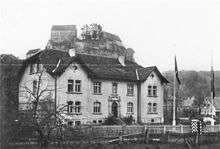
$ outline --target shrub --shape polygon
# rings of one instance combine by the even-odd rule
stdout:
[[[122,118],[123,121],[128,125],[134,124],[132,123],[135,121],[133,117],[130,115],[130,116]]]
[[[109,116],[106,118],[105,119],[103,123],[103,125],[117,125],[116,118],[113,116]]]

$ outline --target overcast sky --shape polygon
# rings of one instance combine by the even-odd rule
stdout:
[[[132,1],[126,0],[6,0],[0,0],[0,54],[7,53],[11,53],[20,58],[24,58],[26,53],[29,49],[40,48],[44,48],[50,36],[50,29],[53,24],[76,24],[79,30],[83,24],[97,23],[102,25],[103,30],[119,35],[126,46],[135,49],[135,58],[138,63],[144,66],[156,65],[162,71],[173,69],[174,59],[174,53],[177,57],[179,70],[210,70],[211,50],[214,49],[214,70],[220,70],[220,0],[156,0],[136,0]]]

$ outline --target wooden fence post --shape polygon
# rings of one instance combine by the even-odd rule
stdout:
[[[183,133],[183,125],[180,125],[180,132]]]
[[[166,126],[164,124],[163,129],[165,135],[166,133]]]
[[[146,144],[149,143],[149,130],[147,128],[145,131],[145,142]]]

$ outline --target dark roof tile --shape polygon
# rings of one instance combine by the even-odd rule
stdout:
[[[69,65],[70,64],[75,61],[82,65],[83,69],[87,71],[90,78],[111,79],[117,80],[132,81],[142,81],[146,80],[149,75],[152,71],[155,71],[163,83],[168,83],[168,82],[162,75],[156,67],[147,67],[145,68],[132,61],[125,61],[126,66],[122,66],[117,59],[105,57],[95,56],[82,54],[78,54],[74,57],[70,57],[68,53],[69,52],[65,52],[56,50],[45,50],[40,52],[40,54],[37,54],[27,59],[27,63],[32,63],[32,61],[40,61],[44,66],[49,74],[54,75],[61,75]],[[58,68],[57,69],[56,66],[60,59],[60,63]],[[138,80],[136,73],[137,70],[140,80]],[[55,72],[52,71],[56,68]]]

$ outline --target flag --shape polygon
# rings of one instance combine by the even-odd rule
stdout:
[[[177,80],[178,84],[181,84],[178,74],[178,70],[177,66],[176,55],[175,58],[175,76]]]
[[[214,79],[214,75],[213,66],[211,66],[211,90],[212,94],[212,98],[213,100],[215,96],[215,92]]]

